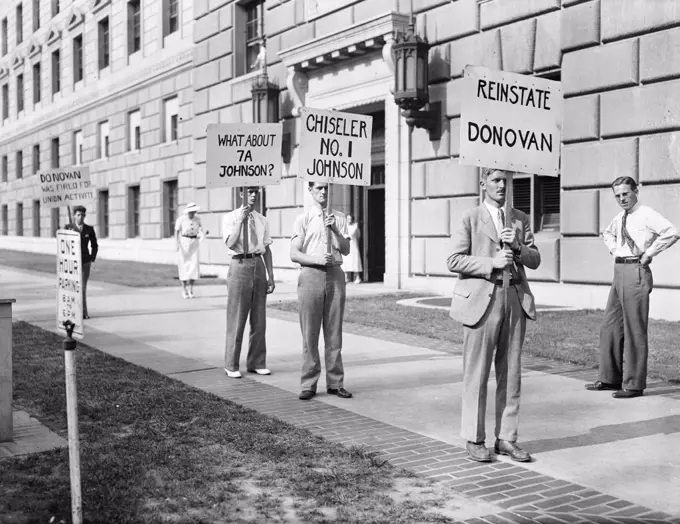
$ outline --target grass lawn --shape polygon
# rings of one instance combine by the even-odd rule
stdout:
[[[174,265],[98,259],[92,269],[91,280],[133,287],[156,287],[179,286],[177,267]],[[54,274],[56,273],[56,255],[24,252],[0,249],[0,266],[5,266]],[[204,277],[195,282],[196,285],[225,284],[224,279]]]
[[[343,448],[295,427],[241,407],[161,375],[79,344],[77,362],[84,521],[107,523],[207,522],[253,523],[374,523],[453,522],[449,517],[431,512],[433,508],[446,508],[445,492],[433,484],[390,467],[361,448]],[[0,460],[0,523],[70,522],[70,493],[67,449]],[[22,322],[14,323],[14,406],[24,410],[66,438],[63,353],[60,349],[61,337]]]
[[[527,332],[524,347],[525,354],[546,357],[597,368],[600,325],[604,312],[593,310],[574,311],[553,311],[539,312],[537,322],[527,321]],[[447,311],[398,305],[397,300],[424,296],[421,294],[403,293],[396,295],[390,295],[349,298],[346,303],[345,321],[389,330],[428,337],[452,342],[452,351],[458,350],[463,340],[463,329],[461,324],[452,322]],[[680,353],[677,342],[680,337],[680,322],[649,320],[649,376],[672,381],[680,381]],[[267,307],[290,311],[297,311],[297,302],[272,303]]]

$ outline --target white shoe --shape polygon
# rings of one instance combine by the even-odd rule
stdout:
[[[359,284],[363,282],[362,281],[360,277],[357,277],[354,281],[355,284]]]
[[[189,295],[187,291],[182,291],[182,297],[185,299],[189,298]]]
[[[265,368],[262,368],[258,369],[249,369],[248,372],[250,373],[254,373],[260,375],[271,375],[271,371],[269,369]]]
[[[188,294],[188,298],[192,298],[191,299],[195,298],[195,297],[194,293],[190,291]]]
[[[242,376],[240,372],[238,371],[230,371],[225,368],[225,372],[228,377],[231,378],[242,378]]]

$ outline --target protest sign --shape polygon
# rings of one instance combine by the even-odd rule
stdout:
[[[207,130],[206,187],[238,187],[271,185],[280,183],[282,167],[281,147],[282,141],[282,123],[251,124],[247,123],[228,123],[226,124],[209,124]]]
[[[95,191],[91,184],[89,169],[86,165],[66,168],[58,168],[37,173],[39,183],[40,199],[42,207],[49,208],[82,205],[88,206],[95,198]]]
[[[558,176],[561,145],[562,107],[562,83],[537,77],[499,71],[476,66],[465,66],[461,105],[460,142],[460,164],[494,167],[518,172],[554,176]]]
[[[310,182],[318,182],[365,186],[370,185],[371,171],[372,117],[367,115],[315,109],[301,107],[299,124],[301,128],[299,151],[298,177]]]
[[[62,322],[70,320],[75,326],[72,336],[77,339],[83,339],[82,285],[81,244],[80,234],[76,231],[64,230],[57,230],[57,328],[66,336],[66,330]]]

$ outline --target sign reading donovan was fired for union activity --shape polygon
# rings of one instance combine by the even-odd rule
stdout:
[[[494,70],[476,66],[465,66],[461,106],[460,143],[460,164],[494,167],[520,172],[553,176],[558,176],[561,141],[562,109],[562,83],[536,77]]]
[[[282,141],[282,123],[226,123],[207,125],[207,136],[206,187],[235,187],[272,185],[280,183],[282,167],[281,147]]]
[[[371,171],[372,116],[317,109],[304,107],[300,111],[300,119],[301,133],[300,137],[298,177],[311,182],[319,182],[366,186],[370,185]]]
[[[95,191],[91,184],[89,168],[85,166],[74,166],[76,167],[58,168],[37,173],[38,178],[41,204],[44,208],[49,208],[82,205],[89,206],[95,197]]]
[[[62,322],[70,320],[75,326],[72,338],[83,339],[82,285],[81,244],[80,234],[76,231],[64,230],[57,230],[57,327],[60,332],[67,334]]]

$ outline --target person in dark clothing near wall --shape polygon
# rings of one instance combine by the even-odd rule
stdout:
[[[68,224],[65,229],[79,232],[81,240],[82,285],[83,307],[83,319],[89,319],[87,304],[87,285],[89,278],[92,264],[95,262],[98,250],[98,244],[96,234],[93,227],[85,223],[86,209],[84,206],[74,206],[73,211],[74,223]]]

